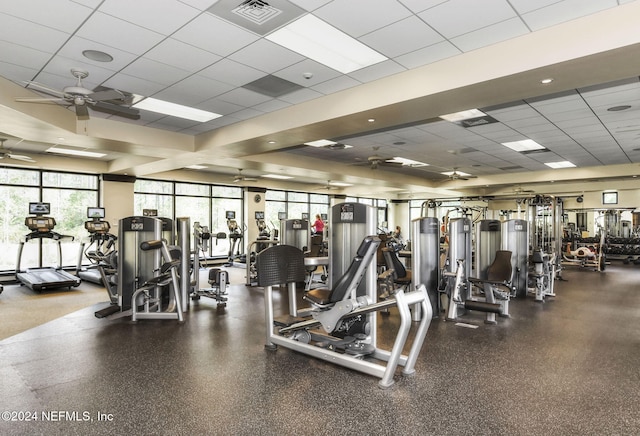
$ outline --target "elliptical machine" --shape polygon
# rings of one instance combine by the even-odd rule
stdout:
[[[101,207],[87,207],[87,217],[92,219],[85,221],[84,227],[90,234],[88,245],[82,244],[81,247],[76,273],[82,280],[105,286],[107,289],[112,300],[116,293],[111,291],[116,284],[112,279],[115,275],[117,265],[115,244],[117,237],[110,233],[110,223],[105,220],[105,209]],[[83,269],[82,264],[83,255],[92,263],[89,267]]]
[[[227,226],[229,231],[228,236],[230,241],[229,246],[228,259],[227,266],[232,266],[235,260],[241,258],[241,254],[240,249],[241,241],[243,237],[243,233],[238,223],[235,218],[235,211],[226,211]]]

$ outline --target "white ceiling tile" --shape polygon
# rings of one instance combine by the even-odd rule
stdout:
[[[92,12],[92,9],[77,2],[65,1],[39,0],[30,0],[28,1],[4,1],[2,5],[2,11],[9,15],[20,18],[71,34],[75,31]],[[5,25],[5,19],[3,18],[1,27]]]
[[[157,93],[166,87],[166,85],[154,82],[148,78],[140,78],[124,74],[117,74],[106,81],[103,85],[109,87],[145,96],[151,96]]]
[[[433,7],[450,0],[398,0],[405,6],[415,13],[421,12],[425,10]]]
[[[192,106],[229,91],[233,88],[231,85],[225,84],[200,76],[191,76],[165,89],[153,96],[157,98],[180,104]]]
[[[228,102],[216,97],[205,101],[198,104],[197,108],[210,111],[218,114],[227,115],[238,111],[244,108],[240,105]]]
[[[555,2],[543,8],[537,9],[523,15],[522,17],[529,27],[534,31],[594,13],[606,9],[617,6],[617,0],[566,0]]]
[[[0,40],[0,59],[9,64],[13,64],[28,69],[39,69],[51,56],[51,54],[34,49],[18,45],[8,42]]]
[[[232,114],[230,116],[238,120],[244,120],[256,117],[262,115],[263,113],[254,109],[250,108],[246,108]]]
[[[153,82],[167,86],[171,85],[191,75],[189,71],[184,70],[150,59],[143,57],[142,56],[122,70],[122,73],[142,79],[153,81]],[[151,74],[148,72],[154,72]]]
[[[264,72],[225,58],[207,67],[199,72],[200,75],[226,83],[237,86],[242,86],[264,76]]]
[[[274,75],[281,78],[304,87],[311,87],[315,84],[318,84],[337,77],[341,75],[339,72],[312,60],[306,59],[302,61],[275,72]],[[314,75],[309,79],[305,78],[304,73],[311,73]]]
[[[284,95],[279,97],[279,99],[287,102],[292,104],[296,104],[300,103],[317,98],[323,96],[318,92],[308,88],[304,88]]]
[[[120,70],[135,60],[136,56],[128,52],[104,45],[97,42],[88,40],[80,37],[75,36],[71,38],[62,46],[57,55],[70,59],[77,60],[83,63],[114,71]],[[81,53],[86,50],[92,50],[101,51],[107,53],[113,57],[112,62],[104,62],[94,61],[87,58]]]
[[[164,37],[163,35],[143,28],[103,13],[97,12],[92,15],[82,27],[78,30],[77,35],[84,38],[101,43],[107,46],[116,48],[125,49],[129,52],[140,55],[144,53],[160,42]]]
[[[266,113],[271,112],[282,109],[286,107],[291,106],[291,104],[281,100],[277,99],[273,99],[253,106],[253,109],[261,111]]]
[[[168,38],[156,46],[144,55],[147,58],[194,73],[199,71],[219,60],[219,56],[212,53],[174,39]]]
[[[410,69],[419,67],[425,65],[460,54],[460,50],[448,41],[445,41],[435,44],[394,58],[394,60],[406,68]]]
[[[196,18],[172,35],[172,38],[182,41],[221,56],[227,56],[252,43],[260,38],[255,34],[218,18],[208,13],[204,13]]]
[[[444,38],[421,20],[415,16],[411,16],[364,35],[360,40],[370,47],[388,57],[394,57],[426,47],[435,44],[444,40]]]
[[[472,32],[516,17],[516,14],[506,1],[502,0],[485,0],[481,2],[474,0],[450,0],[450,1],[442,3],[418,14],[419,17],[441,34],[447,38],[451,38]]]
[[[335,0],[330,3],[314,11],[314,15],[326,21],[346,33],[357,38],[385,26],[400,20],[409,16],[411,12],[395,0],[376,0],[374,3],[369,0]]]
[[[356,86],[360,85],[361,83],[353,78],[345,75],[343,75],[333,79],[320,83],[311,88],[320,93],[327,95],[343,90]]]
[[[288,0],[289,2],[294,4],[308,11],[312,11],[317,9],[322,6],[332,1],[333,0]]]
[[[218,96],[219,100],[227,101],[245,107],[251,107],[255,105],[269,101],[271,97],[262,94],[243,88],[236,88]]]
[[[23,82],[25,77],[32,78],[37,74],[37,70],[0,61],[0,75],[6,79],[11,80],[23,86],[24,86]],[[3,58],[2,54],[2,50],[0,47],[0,59]]]
[[[455,46],[466,52],[523,35],[529,33],[529,31],[519,18],[513,18],[458,36],[450,39]]]
[[[304,59],[302,56],[267,40],[259,40],[254,43],[236,52],[229,56],[230,59],[257,69],[269,74],[287,67]]]
[[[0,40],[1,40],[44,52],[53,53],[71,36],[67,33],[21,19],[8,15],[0,13]]]
[[[114,72],[96,65],[86,62],[68,59],[61,56],[56,56],[49,61],[43,71],[43,73],[48,73],[62,77],[66,86],[73,86],[77,80],[71,73],[71,68],[78,68],[86,70],[90,75],[82,81],[86,88],[93,88],[102,83],[114,74]],[[40,81],[40,74],[37,80]]]
[[[349,73],[350,76],[361,82],[365,83],[400,72],[406,69],[394,61],[388,60],[389,61],[384,61],[362,69]]]
[[[201,12],[199,10],[177,0],[110,0],[101,4],[99,11],[148,29],[164,35],[169,35],[174,32],[185,23],[191,20]]]
[[[533,1],[529,0],[509,0],[509,3],[514,7],[518,14],[524,14],[536,10],[540,9],[558,2],[560,0],[537,0]]]

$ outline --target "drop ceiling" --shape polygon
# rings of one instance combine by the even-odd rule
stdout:
[[[543,186],[553,180],[555,190],[572,190],[585,180],[637,175],[640,170],[640,39],[636,28],[640,13],[639,1],[605,0],[485,0],[279,0],[266,1],[282,20],[269,31],[256,25],[267,11],[244,9],[254,24],[226,9],[240,8],[243,2],[200,0],[106,0],[102,1],[38,0],[0,3],[0,137],[7,138],[5,148],[33,156],[37,167],[227,183],[242,169],[242,175],[259,180],[242,184],[313,190],[332,180],[353,183],[345,192],[394,198],[410,195],[494,194],[514,184]],[[90,121],[78,121],[72,111],[59,105],[15,102],[15,97],[42,97],[26,84],[32,80],[58,90],[74,84],[71,67],[90,72],[83,84],[87,88],[107,87],[222,114],[205,124],[142,110],[139,121],[92,111]],[[266,37],[276,28],[310,13],[386,57],[382,62],[345,74],[269,41]],[[477,107],[498,122],[468,127],[439,119],[440,115]],[[43,154],[55,143],[62,147],[100,151],[107,155],[97,159],[65,158]],[[368,163],[373,155],[383,158],[401,157],[430,164],[420,167],[381,165],[373,171]],[[530,138],[546,147],[543,153],[517,153],[500,143]],[[349,148],[312,148],[303,143],[326,138],[353,146]],[[98,62],[82,55],[88,49],[111,54],[112,62]],[[294,178],[283,183],[260,178],[267,173],[287,173]],[[457,169],[475,177],[453,181],[440,173]],[[577,167],[551,171],[546,163],[569,160]],[[207,167],[199,170],[184,169],[193,163]],[[25,165],[5,159],[1,165]],[[554,78],[550,84],[539,83],[544,78]]]

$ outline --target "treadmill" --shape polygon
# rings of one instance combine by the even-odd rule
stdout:
[[[53,231],[57,221],[52,217],[47,216],[50,212],[50,203],[37,203],[29,203],[29,212],[31,216],[25,217],[25,224],[31,231],[20,244],[16,269],[16,278],[22,284],[37,292],[45,290],[68,287],[69,289],[79,286],[81,280],[77,277],[64,271],[61,267],[62,259],[61,239],[70,238],[73,240],[72,236],[62,235]],[[58,254],[59,260],[58,267],[49,267],[29,268],[21,271],[21,262],[23,250],[25,243],[31,240],[41,240],[44,239],[51,239],[57,242],[58,246]]]

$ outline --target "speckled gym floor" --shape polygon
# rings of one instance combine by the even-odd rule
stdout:
[[[183,326],[171,321],[100,320],[93,313],[106,304],[96,304],[0,341],[1,419],[0,434],[93,435],[135,434],[146,435],[374,435],[637,435],[640,430],[640,266],[613,264],[603,273],[567,268],[563,274],[566,281],[556,282],[557,297],[541,305],[531,298],[511,301],[511,319],[500,319],[497,326],[484,326],[482,314],[465,315],[465,322],[480,326],[473,330],[434,318],[412,378],[397,373],[395,386],[385,391],[378,387],[378,379],[282,348],[275,352],[264,350],[263,291],[232,279],[228,307],[218,310],[213,300],[203,299],[192,305]],[[396,312],[379,317],[379,345],[383,345],[395,334]],[[276,314],[287,311],[286,292],[275,290]],[[37,413],[38,421],[18,422],[28,415],[10,412]]]

